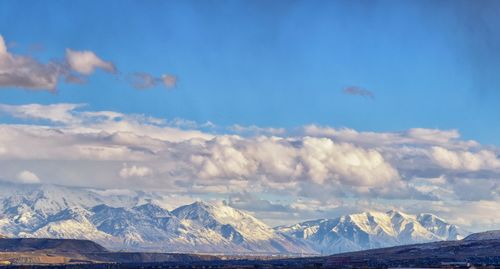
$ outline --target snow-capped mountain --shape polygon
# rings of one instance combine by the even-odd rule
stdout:
[[[431,214],[411,215],[396,211],[390,211],[385,213],[381,212],[367,212],[356,214],[342,216],[334,219],[324,219],[305,222],[289,226],[280,226],[275,228],[276,231],[309,242],[317,252],[324,254],[329,254],[408,244],[420,243],[445,240],[458,240],[463,238],[468,233],[456,226],[447,223],[443,220]]]
[[[278,233],[268,226],[247,213],[235,209],[223,204],[211,204],[200,202],[180,207],[171,212],[151,202],[156,198],[154,194],[138,193],[123,195],[104,195],[92,190],[45,185],[36,185],[17,186],[10,184],[0,183],[2,188],[0,195],[0,233],[12,237],[60,238],[87,239],[97,242],[110,249],[119,250],[163,251],[168,252],[206,252],[229,253],[314,253],[313,249],[301,241]]]
[[[241,248],[246,252],[259,253],[314,253],[313,249],[305,243],[300,240],[288,237],[276,232],[271,228],[262,222],[250,215],[241,211],[225,205],[215,205],[202,202],[195,202],[195,203],[177,208],[172,213],[186,225],[190,227],[203,227],[212,233],[216,233],[218,242],[223,245]],[[214,237],[208,244],[213,244]]]
[[[130,250],[176,252],[237,253],[319,253],[326,254],[405,244],[444,240],[460,239],[468,233],[431,214],[409,215],[391,210],[387,213],[369,212],[344,216],[338,218],[309,221],[289,226],[281,226],[274,229],[247,213],[221,203],[215,204],[196,202],[170,211],[158,205],[164,197],[157,193],[107,191],[49,185],[20,185],[0,182],[0,235],[10,237],[63,238],[92,240],[112,250]]]

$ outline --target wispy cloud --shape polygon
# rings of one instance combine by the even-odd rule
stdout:
[[[178,78],[176,76],[169,74],[165,74],[161,76],[162,81],[165,87],[170,88],[172,88],[176,86],[178,82]]]
[[[229,126],[229,130],[235,133],[243,135],[281,135],[286,133],[286,130],[283,128],[261,127],[255,125],[245,126],[244,126],[236,124],[230,127]]]
[[[178,79],[176,76],[169,74],[165,74],[158,77],[152,75],[148,73],[142,72],[135,72],[137,73],[132,73],[127,76],[127,79],[131,86],[135,88],[140,90],[152,88],[157,86],[162,85],[168,89],[176,87]]]
[[[17,175],[17,179],[19,183],[30,184],[40,183],[40,180],[38,176],[34,173],[30,171],[25,170],[23,171],[22,171]]]
[[[343,93],[346,94],[351,95],[365,97],[374,99],[375,97],[374,93],[366,89],[356,86],[350,86],[343,89]]]
[[[133,87],[136,89],[146,89],[151,88],[157,86],[159,79],[155,77],[150,74],[142,72],[138,72],[130,74],[129,74],[127,78],[128,81],[131,85]]]

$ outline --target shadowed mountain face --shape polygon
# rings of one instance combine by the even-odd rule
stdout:
[[[399,267],[441,267],[443,262],[456,263],[465,263],[485,265],[500,265],[500,239],[497,231],[483,233],[473,234],[464,240],[444,241],[400,246],[361,251],[357,252],[339,254],[317,259],[318,261],[333,268],[337,268],[344,267],[349,264],[356,264],[357,267],[368,266],[374,268]],[[488,236],[486,240],[480,239],[487,235],[496,234],[495,239]]]
[[[45,264],[92,263],[120,263],[134,269],[139,266],[143,268],[156,268],[160,265],[171,266],[167,268],[176,268],[180,266],[188,266],[194,268],[206,268],[212,266],[228,268],[256,267],[263,268],[354,268],[362,267],[371,268],[404,267],[441,267],[443,263],[500,265],[500,239],[489,236],[497,232],[491,231],[472,235],[468,239],[436,242],[390,247],[318,257],[285,259],[272,259],[255,257],[251,259],[244,259],[227,256],[216,257],[212,256],[189,254],[150,253],[128,252],[109,252],[100,246],[92,242],[84,240],[50,239],[0,239],[0,255],[18,265],[26,264]],[[484,240],[473,238],[483,238],[486,234],[488,239]],[[90,264],[88,268],[94,268]]]
[[[220,259],[213,256],[190,254],[160,253],[128,252],[110,252],[98,244],[88,240],[62,239],[24,238],[16,238],[8,239],[2,238],[0,241],[0,260],[9,262],[15,265],[30,265],[34,266],[45,265],[50,265],[50,268],[74,263],[79,264],[79,268],[85,268],[81,264],[107,263],[142,264],[164,262],[181,264],[204,261],[215,261]],[[91,264],[89,268],[93,268]]]
[[[86,189],[44,185],[16,185],[2,183],[0,191],[0,233],[8,237],[89,239],[111,250],[175,252],[234,253],[320,253],[324,254],[405,244],[462,238],[465,232],[437,217],[429,214],[414,216],[398,212],[370,212],[345,216],[334,219],[317,220],[300,223],[295,225],[278,227],[274,229],[247,213],[223,204],[211,204],[198,202],[169,211],[155,204],[158,194],[137,192],[133,195],[110,195]]]
[[[88,240],[62,239],[46,239],[24,238],[2,238],[0,241],[0,251],[5,252],[27,252],[32,251],[43,250],[47,252],[70,252],[81,253],[104,252],[108,251],[103,247],[98,244]]]

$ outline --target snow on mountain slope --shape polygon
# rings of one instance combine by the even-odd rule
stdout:
[[[51,216],[46,220],[46,224],[31,232],[27,231],[18,233],[18,237],[49,238],[62,238],[81,239],[85,239],[102,242],[116,242],[116,239],[112,238],[110,235],[98,230],[88,219],[91,213],[85,209],[80,207],[72,207],[63,210],[56,214]]]
[[[106,204],[112,206],[123,206],[127,207],[135,205],[140,200],[140,193],[134,193],[126,195],[109,195],[111,196],[102,195],[95,191],[89,189],[79,188],[74,188],[52,185],[22,185],[0,182],[0,201],[0,210],[14,213],[15,211],[20,212],[24,210],[32,210],[43,216],[53,214],[70,207],[81,206],[86,208],[102,204]]]
[[[177,216],[179,219],[188,220],[210,228],[221,228],[221,233],[233,236],[235,241],[239,241],[243,237],[258,241],[261,240],[267,240],[273,238],[275,235],[274,231],[265,224],[248,214],[225,205],[214,205],[202,202],[196,202],[192,204],[180,207],[173,211],[173,214]],[[230,225],[230,227],[224,225]]]
[[[425,213],[417,215],[417,219],[420,224],[425,228],[436,235],[441,238],[445,238],[447,240],[460,240],[464,238],[464,236],[468,234],[468,232],[455,225],[447,223],[446,221],[432,214]]]
[[[103,191],[48,185],[20,185],[1,183],[4,188],[0,192],[0,233],[13,237],[33,237],[56,238],[88,239],[114,250],[134,250],[187,252],[247,253],[251,252],[270,253],[309,253],[314,252],[310,247],[299,240],[279,234],[265,224],[248,214],[225,205],[216,205],[199,202],[179,208],[171,212],[151,202],[158,198],[158,194],[135,192],[124,195],[103,195]]]
[[[470,241],[475,240],[489,240],[500,239],[500,230],[491,230],[493,231],[488,231],[477,233],[472,234],[466,237],[464,240]]]
[[[165,201],[159,193],[105,191],[49,185],[20,185],[0,182],[0,234],[10,237],[34,237],[84,239],[92,240],[112,250],[127,250],[181,252],[256,253],[332,253],[366,249],[403,244],[462,238],[466,232],[431,214],[410,215],[395,211],[383,212],[368,212],[343,216],[338,218],[310,221],[288,226],[278,227],[274,229],[247,213],[223,204],[212,204],[199,202],[179,207],[171,212],[157,205],[154,201]]]
[[[455,225],[451,225],[431,214],[423,214],[415,216],[395,211],[390,211],[386,213],[378,212],[368,212],[343,216],[333,219],[324,219],[305,222],[289,226],[284,226],[276,227],[275,230],[281,233],[286,234],[299,239],[307,240],[319,253],[328,254],[407,244],[419,243],[443,240],[454,240],[463,237],[466,233]]]
[[[172,213],[180,219],[188,226],[200,226],[208,229],[216,234],[222,242],[226,241],[238,248],[243,248],[249,252],[286,253],[312,253],[313,251],[308,245],[293,239],[277,233],[267,225],[248,214],[223,204],[214,205],[202,202],[195,202],[195,203],[177,208]]]

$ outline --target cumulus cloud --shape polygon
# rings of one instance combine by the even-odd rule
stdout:
[[[432,148],[430,154],[431,158],[435,161],[435,163],[444,168],[454,170],[476,171],[481,170],[495,170],[495,171],[500,169],[500,159],[497,153],[489,150],[481,150],[476,152],[472,151],[456,150],[451,150],[441,147],[436,146]]]
[[[347,143],[338,144],[327,138],[311,138],[307,137],[303,141],[304,145],[301,153],[304,159],[304,163],[308,166],[308,173],[311,178],[317,182],[321,183],[328,179],[333,179],[338,180],[355,185],[362,185],[372,186],[383,185],[391,181],[399,178],[398,172],[388,163],[384,159],[382,155],[375,149],[366,150]]]
[[[343,93],[346,94],[351,95],[365,97],[374,99],[375,97],[374,93],[366,89],[356,86],[350,86],[343,89]]]
[[[206,196],[217,196],[240,208],[260,212],[257,216],[278,219],[285,213],[312,217],[335,212],[350,213],[344,210],[382,209],[396,202],[411,209],[411,203],[452,204],[467,201],[497,201],[500,197],[500,166],[499,149],[491,146],[486,147],[474,141],[462,140],[457,130],[414,129],[398,132],[360,132],[350,129],[338,129],[312,125],[304,127],[301,132],[262,133],[249,136],[220,133],[205,133],[202,129],[203,124],[179,119],[170,120],[112,111],[90,111],[82,104],[52,104],[0,105],[0,112],[15,118],[16,124],[0,124],[0,178],[36,182],[36,178],[44,178],[43,182],[115,189],[148,189],[163,190],[193,199]],[[366,205],[348,204],[348,200],[373,201]],[[20,171],[36,171],[36,176],[18,175]],[[282,201],[264,199],[261,194],[280,197]]]
[[[116,67],[110,62],[105,61],[98,57],[94,52],[90,51],[77,51],[70,49],[66,49],[66,59],[68,64],[71,69],[81,74],[85,75],[89,75],[93,73],[95,69],[99,68],[111,73],[116,73]]]
[[[34,159],[54,159],[118,161],[138,161],[152,162],[161,175],[176,183],[182,178],[188,181],[183,183],[201,186],[218,185],[236,188],[250,184],[258,188],[267,188],[279,190],[299,188],[303,182],[320,185],[330,185],[352,193],[367,193],[390,197],[390,192],[383,186],[402,186],[398,192],[419,191],[409,188],[406,183],[418,174],[416,170],[437,169],[464,169],[470,171],[485,169],[498,169],[498,161],[494,153],[484,150],[473,153],[466,151],[453,151],[458,136],[453,132],[442,131],[447,139],[436,140],[422,139],[413,132],[368,134],[334,129],[320,130],[315,127],[307,127],[305,132],[316,136],[287,137],[269,136],[242,137],[235,135],[214,135],[191,129],[184,130],[174,126],[169,126],[169,121],[138,115],[130,115],[109,111],[85,111],[81,104],[58,104],[48,105],[30,104],[21,106],[0,105],[0,111],[22,119],[40,119],[55,123],[53,127],[42,125],[2,125],[0,138],[1,158]],[[151,170],[134,165],[122,167],[120,175],[125,178],[150,175]],[[427,132],[420,130],[416,133],[429,133],[440,134],[435,129]],[[378,191],[366,191],[364,187],[377,187]],[[435,143],[440,143],[447,148],[435,147]],[[363,144],[358,140],[374,140]],[[446,170],[436,170],[436,173],[446,173]],[[184,126],[196,128],[197,124]],[[381,137],[393,142],[389,144]],[[188,182],[192,179],[201,179],[197,181]],[[408,144],[412,144],[412,148],[408,149]]]
[[[46,63],[42,63],[31,56],[16,55],[9,52],[5,41],[2,35],[0,35],[0,87],[9,88],[19,88],[33,90],[43,90],[56,92],[59,82],[64,81],[65,83],[82,84],[86,82],[87,78],[91,75],[98,69],[114,74],[118,74],[118,71],[113,62],[104,60],[94,52],[89,50],[76,50],[68,48],[66,49],[64,58],[50,61]],[[155,87],[161,85],[168,89],[176,88],[178,81],[178,77],[172,74],[165,73],[159,76],[154,76],[145,72],[137,72],[124,76],[129,84],[136,89],[146,89]]]
[[[116,70],[115,66],[110,62],[103,61],[93,51],[76,51],[69,49],[66,50],[66,59],[50,61],[47,63],[42,63],[29,56],[15,55],[8,51],[4,38],[0,34],[0,87],[9,87],[36,90],[42,90],[55,91],[60,80],[63,80],[67,83],[75,83],[79,84],[84,82],[85,78],[79,75],[87,76],[94,72],[95,68],[100,68],[106,71],[114,73]]]
[[[105,111],[75,111],[76,107],[82,109],[81,105],[62,104],[54,105],[32,105],[19,106],[0,106],[4,112],[23,119],[43,119],[58,123],[53,127],[41,125],[1,125],[0,145],[4,152],[1,157],[5,159],[84,160],[153,162],[155,166],[164,163],[156,169],[173,182],[182,178],[194,181],[183,183],[206,187],[218,185],[226,189],[246,188],[249,184],[261,188],[281,189],[287,186],[291,188],[304,181],[316,184],[343,184],[349,186],[381,186],[390,182],[400,180],[397,170],[375,149],[365,149],[349,143],[337,143],[328,138],[303,137],[299,138],[273,137],[263,136],[248,138],[232,135],[209,135],[196,130],[183,130],[173,127],[161,125],[162,121],[142,116],[127,115]],[[124,178],[150,176],[153,168],[133,165],[122,167],[119,175]]]
[[[14,55],[8,52],[8,50],[4,39],[0,34],[0,87],[9,87],[31,89],[35,90],[40,89],[48,90],[52,91],[55,90],[60,76],[64,74],[65,70],[61,64],[55,62],[41,63],[30,57]]]
[[[24,170],[26,171],[21,171],[21,172],[17,174],[17,179],[19,183],[27,184],[31,184],[40,183],[40,180],[38,176],[34,173],[30,171]]]
[[[201,152],[190,157],[192,165],[196,170],[197,177],[203,179],[232,179],[249,180],[262,179],[266,181],[309,181],[316,184],[326,184],[338,182],[343,184],[355,186],[379,186],[395,180],[399,180],[399,176],[396,170],[384,160],[381,154],[374,150],[367,150],[348,144],[338,144],[326,138],[314,138],[308,137],[297,139],[290,139],[267,137],[261,137],[253,139],[234,136],[221,136],[205,142],[202,146]]]

